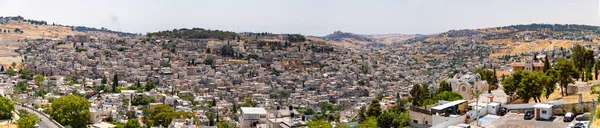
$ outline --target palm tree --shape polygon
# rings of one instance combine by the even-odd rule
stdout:
[[[475,97],[477,99],[476,102],[475,110],[476,118],[475,120],[477,121],[476,124],[476,126],[479,126],[479,122],[478,120],[479,116],[479,112],[478,107],[479,109],[478,103],[479,97],[481,93],[478,89],[476,85],[476,89],[475,90],[471,92],[471,97]]]

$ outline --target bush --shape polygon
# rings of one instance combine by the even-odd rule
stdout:
[[[581,113],[591,112],[589,108],[586,106],[585,105],[582,109]]]
[[[600,109],[597,109],[595,113],[595,117],[599,119],[600,119]]]

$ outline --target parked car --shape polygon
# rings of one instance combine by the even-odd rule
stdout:
[[[503,107],[502,106],[499,110],[497,115],[499,116],[503,116],[507,114],[508,111],[507,108]]]
[[[589,121],[590,113],[583,113],[583,114],[575,116],[575,120],[580,121]]]
[[[570,128],[587,128],[584,123],[578,122],[580,123],[577,123],[573,126]]]
[[[534,113],[533,111],[527,111],[524,116],[525,121],[526,120],[530,120],[534,118],[533,112]]]
[[[565,114],[563,121],[566,122],[570,122],[574,120],[575,116],[573,113],[569,112]]]

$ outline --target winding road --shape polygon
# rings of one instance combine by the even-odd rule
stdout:
[[[21,109],[25,110],[30,113],[34,114],[40,119],[40,123],[39,124],[40,128],[65,128],[61,126],[57,122],[55,122],[47,116],[42,113],[39,112],[35,110],[33,110],[33,108],[26,107],[19,105],[15,104],[15,108],[18,110]]]

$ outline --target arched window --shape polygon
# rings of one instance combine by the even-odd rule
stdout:
[[[464,85],[462,88],[463,93],[464,92],[466,91],[466,87]]]

